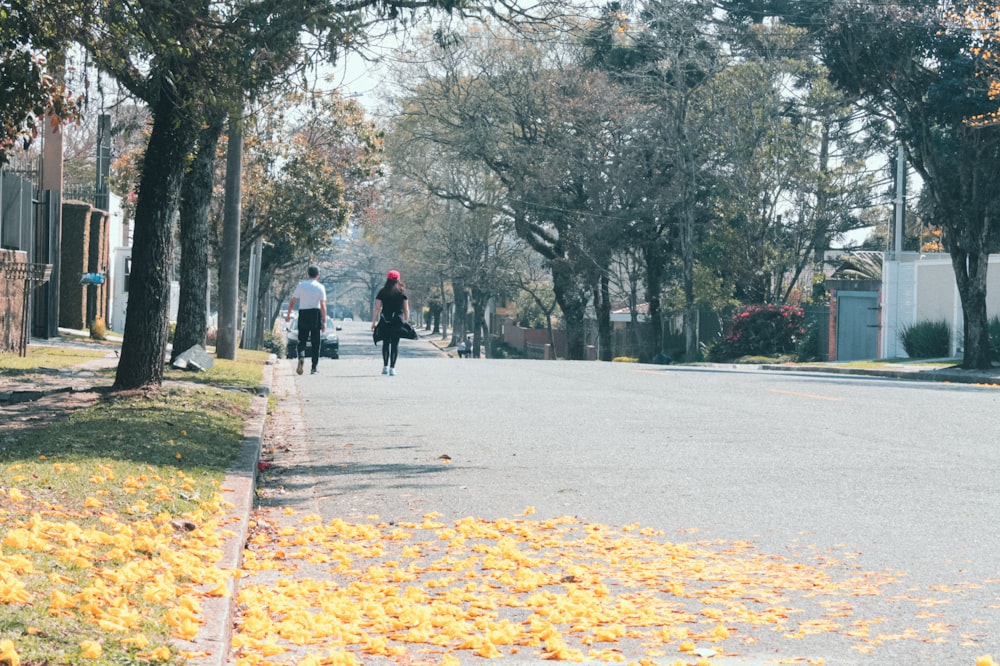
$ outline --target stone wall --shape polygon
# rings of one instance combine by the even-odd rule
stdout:
[[[8,279],[5,268],[10,263],[27,264],[27,256],[25,252],[9,250],[0,250],[0,353],[21,353],[21,338],[24,309],[24,279]]]

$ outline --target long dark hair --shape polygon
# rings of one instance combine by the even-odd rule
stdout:
[[[387,279],[383,288],[383,290],[388,290],[394,293],[405,293],[405,285],[401,279],[395,280]]]

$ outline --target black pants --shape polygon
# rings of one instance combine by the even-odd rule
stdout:
[[[321,341],[321,309],[307,309],[299,311],[297,357],[304,358],[306,346],[311,341],[311,354],[312,370],[317,368],[320,353]]]
[[[398,336],[391,336],[382,340],[382,347],[383,365],[394,368],[397,359],[400,339]]]

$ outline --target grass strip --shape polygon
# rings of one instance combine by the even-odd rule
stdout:
[[[13,354],[0,354],[0,376],[16,376],[34,373],[46,369],[62,369],[67,368],[107,356],[110,350],[63,347],[51,347],[29,346],[27,355],[23,357]]]
[[[0,445],[0,654],[12,650],[21,664],[86,663],[96,666],[137,662],[180,663],[192,656],[181,649],[199,632],[201,599],[225,593],[225,580],[233,574],[217,568],[226,531],[222,481],[239,448],[252,397],[246,392],[185,385],[119,396],[112,393],[95,406],[74,412],[66,421],[7,436]],[[260,363],[256,364],[256,379],[250,367],[220,368],[220,373],[235,383],[260,383]]]

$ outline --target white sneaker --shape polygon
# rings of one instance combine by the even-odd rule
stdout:
[[[299,358],[298,361],[296,370],[297,374],[301,375],[303,374],[304,364],[304,358]]]
[[[394,368],[390,368],[388,373],[390,377],[391,376],[395,376],[396,374],[396,372]]]
[[[381,374],[385,375],[389,374],[389,370],[388,366],[384,366]]]

